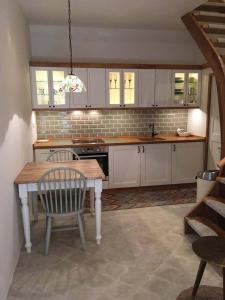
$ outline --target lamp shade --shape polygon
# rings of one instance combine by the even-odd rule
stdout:
[[[86,88],[83,82],[77,76],[73,74],[68,74],[65,79],[62,83],[62,86],[61,86],[59,91],[62,92],[72,92],[79,93],[86,92]]]

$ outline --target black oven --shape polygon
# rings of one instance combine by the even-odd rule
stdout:
[[[106,147],[83,147],[79,148],[74,148],[73,150],[80,158],[81,159],[96,159],[98,162],[106,177],[106,180],[108,180],[109,173],[108,168],[108,148]]]

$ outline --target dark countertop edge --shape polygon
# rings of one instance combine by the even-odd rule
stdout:
[[[49,145],[50,141],[49,143],[48,141],[46,146],[44,142],[39,145],[33,144],[33,149],[39,149],[58,148],[68,148],[87,147],[91,147],[110,146],[129,145],[149,144],[154,144],[173,143],[180,143],[199,142],[205,142],[207,137],[203,137],[193,136],[191,137],[175,137],[170,139],[170,138],[164,140],[146,141],[133,141],[121,142],[119,141],[115,143],[108,143],[88,144],[72,144],[74,143],[68,144],[61,144],[63,145],[55,144]]]

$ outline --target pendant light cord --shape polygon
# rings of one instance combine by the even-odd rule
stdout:
[[[73,73],[73,68],[72,55],[73,57],[72,48],[72,40],[71,25],[71,9],[70,0],[68,0],[68,23],[69,27],[68,25],[69,31],[69,42],[70,58],[70,72],[72,76]]]

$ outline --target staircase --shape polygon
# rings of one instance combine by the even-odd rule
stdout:
[[[207,196],[184,218],[185,232],[187,234],[197,233],[200,236],[215,236],[217,235],[225,237],[225,177],[221,176],[224,172],[225,166],[225,157],[219,164],[220,170],[220,174],[217,178],[215,184],[213,188]]]
[[[207,61],[209,66],[214,72],[217,85],[219,106],[220,113],[221,133],[222,138],[221,149],[221,157],[225,157],[225,135],[225,64],[225,1],[213,1],[211,0],[195,9],[195,10],[183,16],[182,20],[191,34]]]
[[[213,70],[215,77],[217,86],[220,115],[221,133],[222,138],[221,145],[221,157],[225,157],[225,1],[213,1],[211,0],[182,17],[182,20],[191,34],[207,61],[209,67]],[[219,163],[220,173],[211,192],[184,218],[185,234],[196,233],[200,236],[210,236],[217,235],[225,237],[225,158]]]

